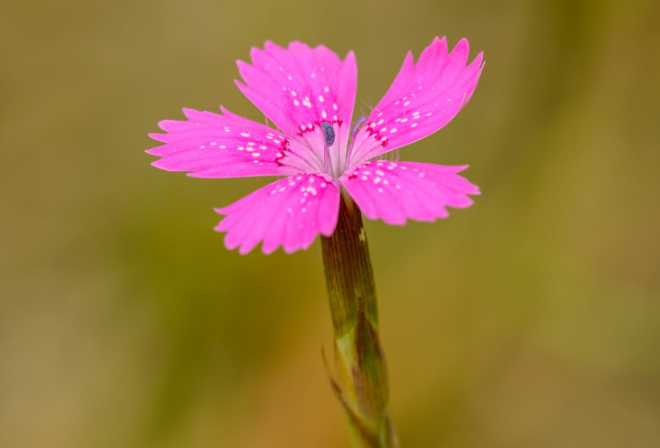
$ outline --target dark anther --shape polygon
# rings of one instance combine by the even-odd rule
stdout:
[[[327,146],[332,146],[335,140],[335,133],[333,127],[330,123],[326,122],[322,122],[321,125],[324,135],[325,141]]]
[[[352,128],[351,133],[351,137],[354,138],[361,126],[368,118],[367,116],[360,116],[355,122]]]

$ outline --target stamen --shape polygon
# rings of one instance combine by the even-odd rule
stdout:
[[[333,145],[336,136],[332,125],[330,123],[326,122],[322,122],[321,125],[323,131],[326,144],[328,147]]]
[[[324,172],[328,174],[330,174],[330,158],[329,149],[328,144],[324,145]]]
[[[351,137],[354,138],[362,124],[366,121],[367,121],[368,117],[366,116],[360,116],[356,121],[353,126],[351,130]]]
[[[355,122],[351,130],[351,141],[348,149],[346,155],[346,160],[347,166],[350,162],[350,157],[351,157],[355,141],[355,138],[363,123],[368,120],[368,116],[360,116]]]
[[[324,136],[325,143],[324,148],[324,172],[330,174],[330,157],[329,148],[334,142],[336,137],[333,126],[327,122],[322,122],[321,126]]]

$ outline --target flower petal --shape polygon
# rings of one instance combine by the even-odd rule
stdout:
[[[319,128],[319,124],[324,121],[337,124],[334,129],[337,133],[336,152],[346,148],[357,88],[357,68],[354,54],[350,51],[343,61],[333,52],[322,45],[312,49],[308,45],[298,42],[293,42],[285,49],[271,42],[266,42],[264,50],[253,48],[251,52],[252,65],[238,60],[239,71],[246,85],[236,81],[238,87],[254,104],[288,136],[300,135],[315,129],[312,144],[308,145],[312,151],[323,150],[323,134]]]
[[[445,207],[463,208],[470,206],[473,202],[467,195],[480,195],[479,189],[457,174],[468,166],[444,166],[431,164],[406,162],[370,161],[356,168],[341,178],[341,184],[348,191],[365,215],[371,219],[381,219],[389,224],[405,224],[406,219],[421,221],[433,221],[437,218],[445,218],[449,215]]]
[[[466,39],[460,40],[451,53],[447,52],[446,38],[440,39],[436,37],[432,44],[424,50],[415,65],[413,55],[409,52],[400,71],[389,90],[372,112],[366,124],[356,137],[355,148],[352,158],[352,166],[356,166],[371,158],[412,143],[437,131],[448,123],[467,103],[475,90],[483,67],[482,62],[483,53],[479,53],[472,63],[466,67],[469,53],[469,46]]]
[[[301,174],[276,181],[256,191],[223,209],[215,209],[218,213],[228,215],[216,226],[216,231],[226,231],[225,244],[230,250],[240,246],[239,253],[245,254],[251,251],[259,242],[263,241],[262,251],[267,254],[276,250],[279,246],[283,246],[285,252],[290,253],[310,246],[318,233],[327,236],[331,235],[337,223],[340,195],[337,181],[320,174]]]
[[[188,121],[160,121],[159,126],[168,134],[150,134],[151,138],[167,144],[150,149],[147,153],[163,157],[151,164],[157,167],[169,171],[191,171],[189,175],[195,177],[216,178],[277,175],[283,175],[316,169],[304,160],[290,156],[288,139],[280,133],[266,126],[241,117],[221,108],[223,115],[207,112],[183,109]]]

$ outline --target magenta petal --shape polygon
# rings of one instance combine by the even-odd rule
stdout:
[[[151,164],[157,167],[169,171],[190,171],[193,177],[217,178],[255,176],[280,175],[303,171],[309,168],[306,164],[296,167],[282,167],[278,160],[284,156],[283,148],[287,141],[285,137],[275,130],[233,114],[222,108],[224,115],[207,112],[201,112],[189,109],[183,109],[188,121],[163,121],[158,124],[168,134],[149,134],[152,138],[167,144],[150,149],[147,153],[163,157]]]
[[[245,254],[251,251],[259,242],[263,242],[262,249],[265,254],[273,252],[281,245],[287,253],[308,248],[319,233],[326,236],[331,236],[337,223],[340,195],[337,182],[320,174],[301,174],[276,181],[258,190],[230,205],[215,211],[226,216],[216,227],[216,231],[226,231],[225,244],[230,250],[239,247],[239,253]]]
[[[467,166],[444,166],[431,164],[408,162],[371,161],[356,168],[341,178],[341,184],[348,191],[365,215],[371,219],[381,219],[389,224],[405,224],[407,219],[422,221],[433,221],[437,218],[444,218],[448,216],[447,207],[462,208],[470,206],[473,202],[467,195],[479,195],[479,189],[457,174]]]
[[[424,50],[415,65],[412,53],[408,54],[400,71],[389,90],[372,112],[366,124],[356,138],[355,149],[352,159],[354,167],[369,159],[414,142],[435,132],[447,124],[465,105],[471,97],[477,85],[482,69],[482,53],[478,54],[474,61],[467,66],[469,47],[467,40],[461,39],[451,53],[448,53],[446,39],[435,38],[431,45]]]
[[[325,121],[347,123],[344,131],[347,135],[352,115],[357,87],[357,68],[354,54],[350,52],[342,62],[334,52],[323,46],[312,48],[300,42],[291,42],[287,49],[267,41],[264,49],[253,48],[251,52],[252,65],[238,61],[239,71],[246,85],[237,82],[238,87],[260,110],[288,135],[294,135],[300,132],[300,127]]]

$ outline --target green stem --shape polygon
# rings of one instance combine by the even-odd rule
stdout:
[[[389,408],[389,387],[385,358],[379,341],[378,328],[378,311],[374,278],[370,260],[366,235],[360,210],[351,198],[342,196],[337,227],[331,237],[322,237],[322,247],[329,300],[334,330],[335,365],[337,380],[333,380],[333,386],[338,398],[343,406],[355,448],[396,448],[398,444]]]

